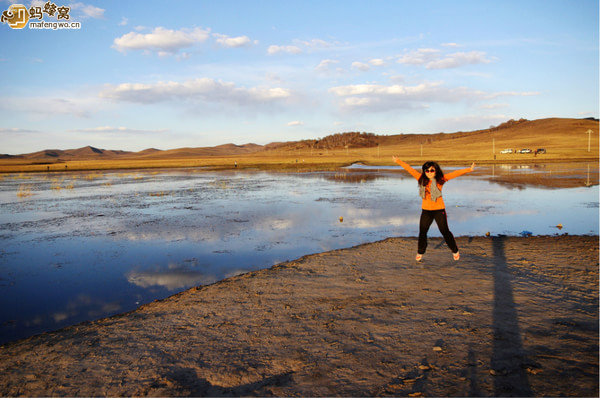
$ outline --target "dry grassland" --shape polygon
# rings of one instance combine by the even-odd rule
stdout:
[[[574,161],[599,161],[598,121],[554,118],[526,122],[498,129],[430,135],[412,134],[381,137],[379,146],[364,148],[326,149],[297,148],[293,145],[283,146],[275,150],[264,149],[257,152],[231,155],[226,152],[209,156],[193,156],[188,149],[179,151],[168,151],[168,156],[163,153],[103,159],[86,159],[63,162],[34,162],[21,159],[0,159],[0,173],[78,170],[135,169],[152,168],[183,168],[232,169],[236,167],[240,169],[254,168],[276,170],[296,169],[300,171],[325,170],[360,162],[370,165],[392,165],[391,156],[395,155],[409,162],[417,163],[429,160],[434,160],[448,164],[469,164],[474,161],[480,164],[489,163],[524,163]],[[534,151],[539,148],[547,149],[545,154],[501,154],[502,149],[518,150],[528,148]],[[587,130],[593,130],[589,136]]]

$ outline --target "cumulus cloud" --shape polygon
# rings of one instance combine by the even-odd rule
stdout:
[[[72,10],[76,10],[82,13],[84,18],[91,18],[100,19],[104,17],[104,9],[78,2],[79,3],[73,3],[69,6]]]
[[[298,43],[307,47],[308,48],[329,48],[333,46],[334,44],[321,39],[313,39],[308,41],[304,40],[298,40]]]
[[[496,109],[505,108],[509,107],[509,104],[501,103],[496,103],[492,104],[485,104],[481,105],[481,109],[491,110]]]
[[[464,101],[487,100],[503,96],[522,96],[537,95],[537,92],[504,92],[490,93],[465,87],[445,87],[442,82],[431,82],[427,81],[416,85],[392,84],[388,85],[376,84],[361,84],[332,87],[329,91],[333,94],[342,98],[341,109],[362,109],[374,111],[386,111],[394,109],[417,109],[429,107],[432,102],[454,103]]]
[[[173,100],[196,100],[209,102],[228,103],[240,105],[249,105],[276,102],[291,97],[291,91],[278,87],[271,88],[257,87],[246,88],[242,87],[237,87],[234,83],[217,81],[209,78],[200,78],[181,82],[160,82],[152,84],[132,83],[125,83],[118,85],[107,85],[100,95],[102,97],[122,101],[137,103],[155,103]]]
[[[298,54],[305,52],[310,52],[317,51],[320,49],[325,49],[330,48],[336,44],[321,39],[303,40],[293,40],[293,45],[272,45],[268,47],[267,52],[270,55],[281,53]]]
[[[441,59],[429,62],[426,66],[427,69],[446,69],[459,67],[464,65],[475,64],[486,64],[492,62],[485,57],[485,53],[478,51],[474,51],[467,53],[463,52],[459,52],[447,55],[447,56]]]
[[[414,97],[436,90],[441,86],[441,82],[427,82],[414,86],[407,86],[398,84],[390,85],[366,84],[362,84],[342,86],[334,87],[330,89],[331,92],[339,96],[372,95],[388,95],[410,97]]]
[[[329,69],[330,65],[334,65],[339,63],[340,62],[336,60],[327,59],[323,60],[319,63],[319,64],[315,69],[315,70],[320,71],[325,71]]]
[[[500,97],[521,96],[535,96],[541,94],[538,92],[525,92],[509,91],[505,91],[503,92],[489,93],[484,96],[484,99],[494,99]]]
[[[282,46],[276,45],[272,45],[268,47],[267,54],[272,55],[283,52],[283,53],[298,54],[302,53],[302,50],[297,46],[292,45]]]
[[[226,35],[222,34],[216,34],[216,33],[212,36],[216,38],[217,43],[225,47],[244,47],[249,45],[253,42],[246,36],[230,37]]]
[[[300,126],[304,125],[304,122],[298,121],[292,121],[287,123],[288,126]]]
[[[352,63],[352,68],[357,69],[361,71],[367,71],[371,68],[369,64],[364,63],[356,61]]]
[[[375,58],[370,60],[369,63],[370,64],[374,66],[383,66],[385,65],[385,61],[384,60],[379,58]]]
[[[440,50],[436,49],[427,48],[408,52],[399,58],[397,62],[402,64],[419,65],[424,65],[428,69],[447,69],[460,67],[465,65],[476,64],[486,64],[491,62],[492,60],[486,57],[485,53],[480,51],[462,52],[458,52],[444,55]],[[455,43],[448,43],[444,46],[453,47]]]
[[[342,109],[366,109],[374,111],[383,111],[400,108],[411,109],[424,107],[424,102],[429,98],[434,98],[435,93],[440,94],[440,83],[425,83],[414,86],[408,86],[397,84],[390,85],[368,84],[362,84],[332,87],[329,91],[339,97],[343,98],[341,105]]]
[[[402,64],[421,65],[435,60],[439,58],[440,50],[427,48],[425,49],[420,49],[413,51],[407,53],[400,57],[397,62]]]
[[[208,39],[210,30],[201,28],[173,30],[161,27],[157,27],[150,33],[145,34],[133,32],[128,33],[114,40],[112,47],[125,54],[128,50],[135,50],[156,51],[160,55],[173,54],[184,48],[190,47],[198,43],[202,43]]]

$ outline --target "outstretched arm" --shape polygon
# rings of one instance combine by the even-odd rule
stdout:
[[[407,171],[416,179],[418,180],[420,178],[421,174],[405,162],[401,160],[398,157],[394,156],[391,158],[395,161],[394,162],[401,166]]]
[[[454,171],[447,174],[443,177],[447,180],[458,177],[470,172],[474,171],[475,166],[475,162],[473,162],[470,168],[467,168]]]

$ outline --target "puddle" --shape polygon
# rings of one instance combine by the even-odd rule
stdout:
[[[372,169],[355,167],[337,172],[295,174],[256,172],[196,172],[191,170],[13,175],[0,180],[0,343],[73,324],[131,310],[144,303],[169,296],[188,287],[211,283],[240,273],[263,268],[308,254],[380,240],[392,236],[416,236],[420,210],[416,181],[398,168]],[[535,235],[568,234],[598,234],[598,185],[585,186],[587,165],[552,165],[542,169],[478,168],[476,172],[449,182],[443,189],[450,226],[455,235],[482,235],[486,233],[516,235],[528,230]],[[541,184],[539,179],[529,183],[519,180],[510,183],[510,173],[545,175],[547,181],[551,170],[555,179],[562,178],[566,169],[573,170],[569,178],[580,186],[557,189]],[[591,173],[592,184],[597,184],[598,168],[595,164]],[[430,236],[439,236],[436,226],[432,226]]]

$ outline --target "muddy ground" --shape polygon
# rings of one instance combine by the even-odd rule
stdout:
[[[458,238],[462,259],[456,263],[441,240],[432,238],[423,263],[414,262],[415,238],[392,238],[379,242],[304,257],[263,270],[244,274],[207,286],[193,288],[166,299],[150,303],[128,313],[47,333],[0,347],[0,396],[194,395],[227,396],[251,395],[268,396],[502,396],[598,396],[598,236],[556,236],[548,237],[498,237]]]

